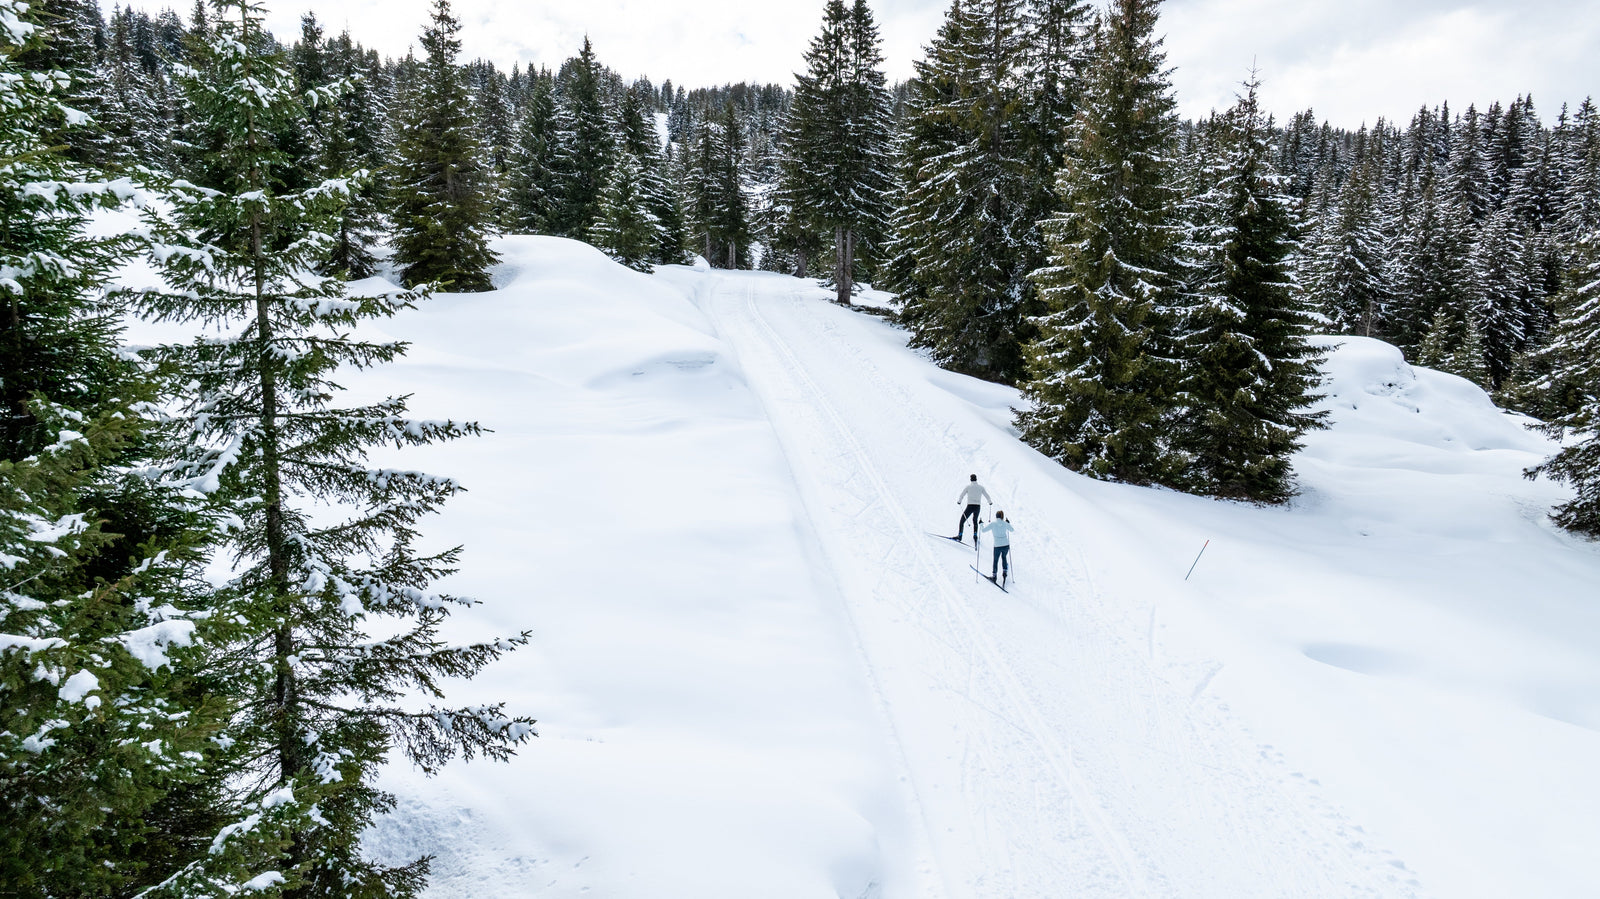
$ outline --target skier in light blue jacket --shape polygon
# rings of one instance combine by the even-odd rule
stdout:
[[[996,511],[994,521],[981,526],[981,531],[992,534],[993,556],[991,579],[997,579],[1001,571],[1005,577],[1009,577],[1009,560],[1010,538],[1014,528],[1006,519],[1003,511]],[[998,578],[1003,582],[1004,578]]]

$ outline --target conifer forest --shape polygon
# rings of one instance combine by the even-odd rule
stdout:
[[[467,705],[445,702],[444,682],[467,679],[528,643],[526,631],[453,644],[446,621],[477,603],[434,586],[459,568],[462,550],[418,539],[424,524],[464,488],[452,479],[379,465],[389,450],[479,438],[480,422],[413,417],[406,395],[343,403],[342,373],[394,365],[409,347],[357,330],[448,295],[492,291],[499,235],[548,235],[586,242],[629,269],[698,265],[809,278],[847,308],[869,288],[897,297],[885,315],[943,369],[1021,390],[1012,426],[1033,450],[1090,478],[1276,507],[1298,495],[1290,458],[1322,427],[1319,335],[1371,337],[1396,347],[1410,364],[1461,376],[1559,441],[1559,450],[1525,474],[1565,483],[1572,498],[1541,513],[1578,538],[1600,537],[1600,110],[1591,98],[1507,97],[1483,107],[1440,96],[1404,120],[1337,128],[1309,109],[1278,118],[1262,100],[1273,73],[1250,75],[1232,106],[1195,121],[1179,117],[1158,0],[953,0],[907,81],[887,79],[878,22],[869,0],[818,0],[820,19],[792,83],[696,85],[623,79],[588,38],[562,63],[502,66],[462,56],[462,25],[448,0],[434,0],[410,56],[389,59],[309,13],[295,38],[268,32],[259,0],[207,0],[158,14],[86,0],[0,0],[0,710],[0,897],[410,897],[428,886],[429,858],[390,863],[363,852],[363,834],[396,804],[377,776],[395,758],[431,772],[457,758],[494,765],[533,743],[538,712],[486,695]],[[133,348],[122,337],[127,315],[210,336]],[[148,262],[161,283],[135,288],[113,278],[131,259]],[[349,286],[380,274],[404,288],[372,297]],[[137,228],[95,228],[109,211],[137,217]]]

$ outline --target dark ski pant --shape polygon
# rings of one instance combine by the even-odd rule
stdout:
[[[1000,570],[1004,570],[1008,575],[1009,571],[1009,545],[998,545],[993,548],[992,578]]]
[[[958,528],[958,537],[964,535],[964,531],[967,519],[971,517],[973,521],[975,536],[978,532],[978,528],[981,517],[981,504],[968,504],[961,518],[960,524]]]

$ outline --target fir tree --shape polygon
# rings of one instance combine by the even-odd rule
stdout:
[[[748,264],[751,235],[750,207],[745,181],[745,147],[742,127],[733,102],[724,102],[721,114],[714,120],[707,116],[700,126],[688,162],[685,182],[690,225],[694,233],[693,244],[704,247],[705,257],[710,264],[731,269],[741,268]]]
[[[661,223],[648,207],[644,172],[637,159],[630,153],[622,153],[614,167],[610,182],[601,196],[599,218],[591,230],[590,242],[618,262],[640,271],[651,271],[651,261],[661,246]]]
[[[172,244],[157,256],[173,291],[145,298],[151,314],[168,320],[212,322],[230,336],[152,351],[193,380],[192,392],[173,418],[176,484],[207,496],[207,509],[234,522],[225,547],[236,574],[216,599],[215,613],[243,629],[229,644],[223,691],[232,704],[224,736],[230,759],[239,766],[226,806],[245,822],[217,839],[218,854],[238,839],[242,856],[254,849],[282,855],[274,885],[284,896],[409,896],[421,890],[427,859],[390,868],[361,853],[360,836],[394,801],[373,783],[392,748],[429,772],[457,753],[503,758],[531,733],[530,721],[507,717],[498,705],[417,710],[399,702],[412,690],[437,699],[443,677],[467,677],[526,638],[449,648],[437,634],[456,598],[430,593],[428,584],[451,570],[457,550],[425,556],[413,549],[419,520],[461,488],[449,479],[367,466],[368,447],[422,445],[475,433],[473,424],[407,419],[403,398],[348,409],[335,405],[338,369],[379,365],[400,356],[404,345],[363,341],[348,332],[362,320],[394,314],[411,296],[352,298],[339,280],[308,277],[325,263],[346,185],[335,180],[293,193],[278,188],[274,170],[286,157],[271,137],[304,120],[281,55],[265,39],[259,8],[249,0],[219,0],[211,39],[181,79],[195,111],[228,137],[209,184],[172,186]],[[175,874],[166,888],[173,896],[228,892],[199,864]],[[449,34],[447,11],[440,7],[435,47]],[[339,521],[310,515],[313,506],[348,513]]]
[[[551,233],[555,214],[556,144],[553,81],[548,72],[530,73],[527,98],[518,121],[511,156],[508,200],[510,227],[521,233]]]
[[[1184,409],[1179,442],[1191,461],[1182,479],[1195,490],[1229,498],[1280,503],[1292,494],[1290,459],[1305,431],[1318,425],[1319,416],[1306,412],[1320,378],[1316,366],[1319,357],[1307,341],[1317,320],[1302,299],[1291,270],[1297,230],[1285,180],[1273,168],[1269,126],[1259,107],[1259,82],[1252,78],[1239,102],[1218,124],[1220,148],[1217,162],[1201,179],[1210,186],[1191,203],[1194,230],[1188,243],[1187,310],[1178,352],[1184,363],[1179,400]]]
[[[616,151],[614,129],[602,89],[603,70],[596,58],[591,42],[586,37],[580,54],[564,67],[556,101],[557,156],[552,231],[559,235],[584,239],[599,214],[600,196],[607,182]]]
[[[433,24],[424,30],[421,43],[428,54],[407,92],[396,153],[395,261],[401,266],[406,286],[435,283],[453,291],[470,292],[492,289],[488,269],[497,259],[488,246],[488,228],[491,218],[491,175],[485,167],[476,130],[476,116],[463,74],[455,61],[460,48],[459,22],[451,12],[449,0],[435,0],[431,16]]]
[[[1154,0],[1119,0],[1107,14],[1095,39],[1095,56],[1087,75],[1084,103],[1058,185],[1064,211],[1045,225],[1051,252],[1050,264],[1033,275],[1051,311],[1039,319],[1041,337],[1029,350],[1029,380],[1022,388],[1031,405],[1018,416],[1024,439],[1049,457],[1094,476],[1137,482],[1168,479],[1172,463],[1163,433],[1171,407],[1172,373],[1163,359],[1177,229],[1172,157],[1177,123],[1160,40],[1153,36],[1159,3]]]
[[[671,186],[667,173],[669,162],[663,155],[650,104],[653,93],[646,84],[636,84],[625,94],[620,113],[620,148],[623,154],[634,158],[640,170],[640,200],[642,207],[655,221],[655,242],[648,257],[651,261],[664,264],[675,264],[683,261],[684,225],[676,191]]]
[[[879,234],[887,217],[887,192],[891,182],[889,155],[891,134],[878,31],[865,0],[858,0],[848,10],[843,0],[828,0],[820,34],[814,38],[806,55],[807,73],[800,76],[782,141],[783,192],[799,226],[832,233],[835,259],[833,280],[838,302],[848,305],[854,287],[856,242]]]
[[[1543,386],[1547,391],[1560,390],[1571,397],[1570,409],[1548,421],[1545,431],[1566,443],[1562,449],[1546,462],[1527,473],[1532,477],[1544,474],[1574,487],[1575,497],[1554,509],[1553,518],[1561,526],[1591,537],[1600,537],[1600,230],[1578,245],[1575,262],[1567,274],[1566,287],[1557,301],[1558,319],[1549,351],[1551,374]]]
[[[1034,334],[1030,315],[1039,310],[1029,276],[1044,250],[1032,244],[1040,235],[1029,198],[1037,193],[1029,169],[1029,148],[1023,135],[1024,81],[1028,50],[1021,0],[954,3],[925,60],[917,64],[904,139],[903,199],[894,216],[896,234],[888,267],[892,285],[902,293],[901,320],[911,329],[913,345],[929,348],[936,360],[953,369],[1006,383],[1023,375],[1023,345]]]
[[[381,224],[377,203],[382,187],[378,180],[383,148],[378,136],[383,111],[370,76],[364,72],[347,33],[331,43],[329,55],[330,85],[339,85],[337,99],[324,107],[322,154],[316,165],[323,178],[351,178],[350,189],[334,234],[335,242],[328,260],[328,272],[356,280],[374,275],[378,266],[373,249]]]
[[[1364,154],[1338,194],[1336,206],[1323,216],[1316,233],[1309,263],[1308,288],[1339,333],[1376,337],[1386,322],[1392,292],[1388,280],[1389,247],[1381,222],[1381,175],[1379,153],[1370,150]],[[1364,129],[1357,141],[1366,139]]]
[[[1487,390],[1491,389],[1492,385],[1481,332],[1470,315],[1444,306],[1439,309],[1417,352],[1417,364],[1461,377]]]
[[[1508,376],[1512,361],[1525,347],[1531,320],[1527,307],[1532,288],[1527,282],[1526,251],[1527,237],[1522,224],[1510,209],[1506,208],[1492,215],[1480,236],[1471,258],[1469,295],[1472,323],[1482,343],[1489,384],[1497,386]]]
[[[0,677],[0,809],[0,882],[10,896],[124,895],[155,883],[198,854],[195,838],[211,841],[214,822],[181,797],[200,795],[216,775],[209,735],[224,713],[196,684],[208,652],[203,642],[229,626],[208,616],[198,567],[210,530],[187,498],[151,483],[147,450],[156,424],[149,417],[161,382],[122,355],[119,338],[120,302],[105,295],[107,280],[135,249],[131,237],[90,237],[85,230],[90,213],[144,195],[127,181],[97,182],[69,159],[79,155],[48,144],[54,125],[70,121],[71,81],[65,72],[42,67],[40,13],[19,0],[0,0],[0,234],[0,431]],[[17,60],[31,50],[33,73],[21,74]],[[162,817],[194,826],[155,831]]]

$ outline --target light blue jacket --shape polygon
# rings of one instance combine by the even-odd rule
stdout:
[[[1009,522],[1003,519],[997,519],[981,527],[983,531],[993,533],[993,546],[1009,546],[1010,538],[1013,528]]]

